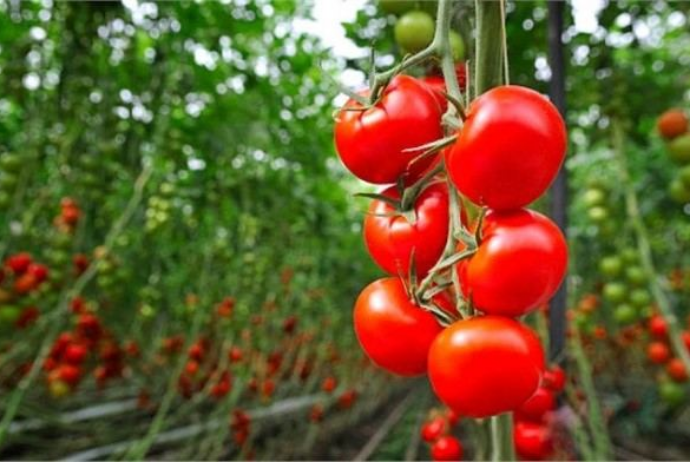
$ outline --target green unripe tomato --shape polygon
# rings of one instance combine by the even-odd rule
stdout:
[[[690,202],[690,188],[686,188],[683,182],[680,178],[674,178],[671,182],[668,187],[668,193],[672,200],[680,204],[684,204]]]
[[[13,191],[16,187],[18,183],[18,176],[13,173],[5,172],[2,174],[0,174],[0,189],[4,191]]]
[[[608,209],[602,206],[596,206],[588,209],[588,215],[590,220],[597,224],[605,222],[609,217],[609,213]]]
[[[623,263],[621,259],[617,256],[610,256],[602,258],[599,264],[599,269],[601,273],[608,277],[614,277],[618,276],[621,272],[623,267]]]
[[[640,285],[646,282],[647,279],[644,270],[639,266],[631,266],[626,268],[625,272],[626,278],[629,282],[635,285]]]
[[[669,380],[664,380],[659,385],[659,390],[658,388],[659,395],[662,401],[669,406],[674,407],[678,406],[684,403],[686,398],[684,386]]]
[[[22,161],[20,156],[18,154],[10,153],[6,153],[0,156],[0,170],[7,172],[13,173],[17,173],[21,168]]]
[[[17,320],[21,314],[21,310],[18,306],[12,305],[5,305],[0,307],[0,325],[7,324],[14,324]]]
[[[631,304],[635,307],[639,308],[643,308],[647,306],[651,303],[651,296],[647,290],[639,288],[630,292],[629,300]]]
[[[627,294],[627,288],[624,284],[617,282],[612,282],[605,284],[603,290],[603,295],[605,299],[612,303],[619,303],[623,302],[626,298]]]
[[[620,324],[631,324],[637,320],[637,312],[634,307],[628,304],[619,304],[614,310],[613,315],[615,320]]]
[[[624,263],[631,264],[638,263],[639,259],[639,251],[635,248],[629,247],[623,249],[620,254],[621,258],[623,259]]]
[[[667,150],[670,158],[675,162],[682,164],[686,164],[690,163],[690,133],[679,136],[674,139],[667,144]]]
[[[686,190],[690,190],[690,165],[688,165],[681,168],[678,174],[678,177],[682,183]]]
[[[449,38],[450,46],[454,61],[456,62],[460,61],[464,61],[465,57],[465,45],[461,35],[454,31],[450,31]]]
[[[435,28],[433,19],[429,14],[422,11],[411,11],[400,17],[395,26],[394,33],[396,42],[405,53],[416,53],[422,50],[432,42]]]
[[[416,7],[416,2],[412,0],[379,0],[378,3],[380,8],[383,13],[390,14],[399,15],[411,10]]]
[[[604,204],[606,197],[606,193],[602,189],[596,188],[589,188],[584,192],[583,197],[583,201],[585,205],[589,208],[602,205]]]

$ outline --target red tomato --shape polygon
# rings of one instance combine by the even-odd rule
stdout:
[[[48,278],[49,272],[48,268],[44,265],[35,263],[31,263],[27,269],[27,273],[31,275],[36,279],[37,283],[40,283],[44,281]]]
[[[653,363],[658,364],[662,364],[666,363],[669,359],[671,355],[669,348],[662,342],[657,341],[649,344],[647,350],[647,356],[649,360]]]
[[[322,383],[322,390],[327,393],[331,393],[337,386],[337,381],[334,377],[330,376],[326,377]]]
[[[448,102],[444,94],[446,91],[445,80],[442,75],[430,75],[420,79],[431,88],[441,109],[442,114],[446,111],[448,106]],[[466,89],[466,72],[465,63],[458,63],[455,68],[456,70],[456,75],[460,89],[464,92]]]
[[[668,374],[674,381],[679,382],[684,382],[688,380],[688,374],[684,365],[682,361],[678,358],[673,358],[667,363],[666,370]]]
[[[439,139],[443,136],[441,124],[441,112],[433,92],[419,80],[409,76],[399,75],[391,80],[378,103],[373,107],[364,111],[341,110],[338,115],[335,127],[335,142],[338,153],[345,166],[357,177],[368,182],[378,184],[391,184],[408,171],[421,171],[429,165],[432,159],[427,158],[410,166],[410,162],[423,152],[405,152],[406,149],[415,148]],[[350,109],[363,107],[358,103],[351,99],[344,107]]]
[[[32,262],[32,258],[30,254],[25,252],[21,252],[23,253],[18,253],[11,256],[6,259],[5,264],[12,272],[16,274],[20,274],[24,273]]]
[[[424,374],[427,369],[427,358],[430,345],[442,329],[432,314],[411,302],[400,278],[384,278],[376,281],[365,288],[358,298],[354,310],[354,325],[356,334],[363,349],[370,359],[379,366],[393,373],[404,376],[412,376]]]
[[[432,461],[458,461],[462,458],[463,452],[463,448],[459,440],[452,436],[443,436],[436,441],[431,448]]]
[[[411,223],[403,215],[390,215],[396,212],[391,205],[379,200],[373,200],[364,222],[364,239],[370,254],[376,263],[385,271],[392,275],[406,277],[409,272],[410,258],[413,252],[417,275],[423,277],[435,265],[442,255],[447,240],[449,220],[448,192],[445,183],[436,183],[427,187],[417,199],[414,205],[415,222]],[[385,196],[396,199],[401,198],[396,187],[391,187],[381,192]]]
[[[545,388],[538,388],[536,392],[524,403],[516,410],[515,418],[522,420],[536,422],[543,422],[545,414],[556,409],[556,400],[553,392]]]
[[[649,320],[648,326],[650,334],[654,337],[658,339],[664,339],[667,337],[668,329],[667,324],[663,317],[659,315],[653,315]]]
[[[421,431],[421,435],[422,439],[426,442],[431,443],[435,441],[445,434],[447,430],[447,424],[446,420],[440,417],[437,417],[428,422],[423,425]]]
[[[542,385],[543,386],[559,394],[565,387],[566,379],[566,375],[562,368],[558,366],[553,366],[553,367],[545,371],[543,378]]]
[[[532,202],[544,193],[554,179],[565,157],[566,145],[565,125],[557,109],[542,95],[528,88],[516,86],[503,86],[492,89],[480,96],[468,108],[467,118],[456,143],[447,151],[446,164],[452,180],[459,190],[476,204],[485,205],[493,209],[510,210],[522,207]]]
[[[512,212],[489,212],[484,220],[483,239],[476,254],[459,265],[458,269],[464,294],[472,299],[476,307],[488,314],[515,317],[532,311],[552,297],[562,282],[567,268],[567,244],[559,228],[547,218],[539,213],[527,210],[519,210]]]
[[[550,429],[545,425],[529,422],[516,422],[514,429],[514,442],[516,451],[519,457],[524,460],[546,460],[552,457],[554,450],[553,436]]]
[[[71,344],[64,350],[63,357],[64,361],[70,364],[77,365],[81,364],[87,356],[88,352],[86,348],[83,345],[74,343],[76,344]]]
[[[544,370],[544,355],[538,338],[529,328],[509,318],[494,316],[482,316],[456,322],[444,330],[433,343],[429,352],[429,379],[436,394],[442,402],[460,414],[480,418],[515,410],[534,394],[538,387]]]

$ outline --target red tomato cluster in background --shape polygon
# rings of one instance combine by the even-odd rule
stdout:
[[[437,461],[457,461],[462,459],[464,450],[462,444],[458,438],[453,435],[453,428],[458,424],[459,416],[453,411],[448,409],[443,412],[432,411],[429,417],[422,427],[420,432],[422,440],[429,445],[432,460]]]

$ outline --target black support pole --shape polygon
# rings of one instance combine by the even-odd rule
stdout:
[[[552,0],[547,2],[548,6],[548,54],[551,71],[551,76],[549,92],[551,100],[565,119],[566,113],[565,86],[565,64],[562,38],[564,27],[564,13],[565,1]],[[551,361],[562,361],[565,344],[567,289],[566,279],[552,300],[550,305],[549,326],[549,356]],[[550,215],[565,234],[567,227],[567,171],[562,167],[551,189]]]

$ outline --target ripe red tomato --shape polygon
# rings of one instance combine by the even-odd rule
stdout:
[[[668,329],[665,319],[660,315],[653,315],[649,320],[648,328],[650,333],[652,337],[659,339],[665,339],[668,333]]]
[[[406,277],[409,272],[410,258],[413,252],[417,274],[422,277],[428,272],[441,257],[447,240],[449,220],[448,192],[445,183],[436,183],[427,187],[417,199],[414,205],[415,222],[411,223],[402,215],[391,215],[396,212],[391,205],[379,200],[373,200],[364,222],[364,239],[370,254],[376,263],[385,271],[392,275]],[[390,187],[381,193],[385,196],[396,199],[401,198],[396,187]]]
[[[554,179],[565,157],[566,145],[566,134],[564,122],[557,110],[544,96],[528,88],[517,86],[503,86],[492,89],[480,96],[468,108],[467,118],[456,143],[447,151],[446,164],[452,180],[459,190],[476,204],[485,205],[491,208],[503,210],[520,208],[532,202],[544,193]]]
[[[439,438],[446,433],[448,426],[445,418],[437,417],[425,423],[422,427],[421,432],[421,436],[424,441],[430,443],[435,441]]]
[[[434,443],[431,449],[432,460],[437,461],[458,461],[462,458],[463,452],[463,448],[459,440],[452,436],[443,436]]]
[[[545,425],[529,422],[516,422],[514,429],[514,442],[516,451],[519,457],[524,460],[546,460],[552,457],[554,450],[553,436],[551,430]]]
[[[330,376],[326,377],[322,383],[322,390],[327,393],[331,393],[337,386],[337,381],[334,377]]]
[[[27,274],[32,275],[39,284],[46,280],[48,278],[49,272],[48,268],[45,265],[36,263],[31,263],[27,269]]]
[[[439,106],[432,91],[420,81],[410,76],[400,75],[391,80],[378,103],[373,107],[364,111],[340,110],[335,126],[335,142],[338,153],[345,166],[357,177],[368,182],[378,184],[393,184],[409,170],[410,174],[423,171],[430,163],[432,159],[428,158],[409,166],[410,162],[423,152],[403,152],[407,149],[418,147],[436,140],[442,138],[441,115]],[[361,105],[353,100],[345,104],[346,109],[361,109]]]
[[[679,382],[684,382],[688,380],[688,374],[684,365],[682,361],[678,358],[673,358],[668,362],[666,366],[666,370],[668,374],[674,381]]]
[[[411,302],[400,278],[384,278],[376,281],[367,286],[357,299],[354,310],[354,325],[356,334],[363,349],[370,359],[379,366],[393,373],[404,376],[412,376],[424,374],[427,369],[427,358],[430,345],[443,329],[432,314]]]
[[[558,366],[555,366],[545,371],[543,378],[542,385],[543,386],[559,394],[565,387],[566,379],[566,375],[562,368]]]
[[[529,210],[519,210],[511,212],[489,212],[484,220],[483,239],[476,254],[457,266],[465,297],[471,297],[476,307],[488,314],[514,317],[522,315],[535,309],[553,296],[564,278],[567,267],[567,244],[559,228],[545,216]]]
[[[515,415],[519,420],[523,420],[535,422],[543,422],[545,414],[556,409],[556,400],[553,392],[545,388],[539,388],[532,396],[517,409]]]
[[[24,273],[32,262],[32,258],[30,254],[25,252],[21,252],[23,253],[18,253],[11,256],[6,259],[5,264],[14,274],[20,274]]]
[[[483,316],[456,322],[444,330],[433,343],[429,352],[429,379],[436,394],[443,403],[462,415],[480,418],[515,410],[534,394],[538,387],[544,370],[544,355],[538,338],[529,328],[512,319],[498,316]]]
[[[663,113],[657,120],[657,129],[662,137],[668,140],[675,138],[687,132],[688,130],[688,120],[683,110],[677,109],[670,109]]]
[[[649,344],[647,351],[647,355],[649,360],[653,363],[658,364],[662,364],[666,363],[669,359],[671,355],[669,348],[662,342],[657,341]]]
[[[63,358],[65,362],[74,365],[78,365],[82,363],[86,357],[88,353],[86,347],[80,344],[74,343],[67,346],[63,354]]]
[[[431,88],[441,109],[442,114],[446,111],[449,103],[443,93],[446,92],[445,80],[442,75],[430,75],[420,79]],[[456,65],[456,75],[460,89],[464,92],[466,88],[466,80],[467,82],[465,63],[461,62]]]

